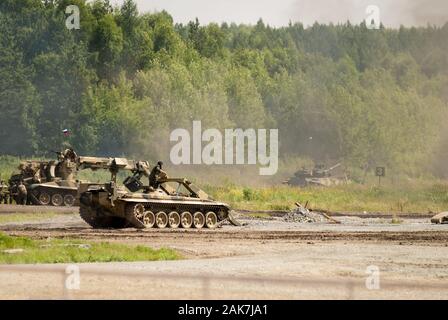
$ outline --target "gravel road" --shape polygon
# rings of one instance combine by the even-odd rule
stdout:
[[[32,265],[30,270],[24,270],[19,266],[0,266],[0,298],[105,298],[120,299],[151,298],[200,299],[204,298],[221,299],[237,298],[250,299],[268,298],[281,299],[333,298],[340,299],[355,298],[366,299],[403,298],[448,299],[448,225],[431,225],[427,217],[403,218],[401,223],[393,224],[388,217],[361,218],[356,216],[346,216],[336,217],[342,224],[310,223],[288,223],[279,218],[264,220],[239,217],[248,225],[240,227],[226,225],[216,230],[138,230],[134,229],[114,230],[95,230],[90,228],[75,214],[66,212],[52,219],[17,224],[11,223],[0,225],[0,231],[12,235],[25,235],[33,238],[68,237],[97,241],[112,241],[147,245],[153,247],[169,247],[177,250],[187,259],[175,261],[91,264],[80,264],[81,285],[79,290],[65,290],[64,285],[65,265]],[[368,271],[379,270],[380,290],[370,290],[366,288],[366,282],[372,274]]]

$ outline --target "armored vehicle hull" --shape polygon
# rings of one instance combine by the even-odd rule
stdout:
[[[29,160],[21,162],[18,168],[21,173],[12,175],[9,181],[11,196],[17,200],[18,195],[17,188],[21,181],[25,186],[27,190],[27,203],[37,205],[68,206],[76,205],[76,200],[78,183],[76,179],[77,163],[77,155],[72,149],[68,149],[63,152],[56,152],[58,155],[58,160],[43,161]]]
[[[80,215],[84,221],[95,228],[123,228],[127,227],[144,228],[198,228],[216,228],[225,221],[238,225],[231,215],[231,209],[227,204],[208,199],[201,198],[195,193],[189,196],[174,195],[163,187],[147,192],[128,192],[123,188],[117,190],[109,184],[108,186],[90,185],[84,191],[80,190]],[[186,180],[175,179],[188,188],[190,184]]]
[[[310,170],[303,168],[295,173],[294,176],[283,182],[286,184],[294,186],[306,187],[307,186],[319,186],[328,187],[343,184],[347,182],[343,179],[334,177],[331,176],[331,171],[342,165],[338,163],[334,166],[326,170],[323,165],[317,165],[314,169]]]
[[[295,176],[283,182],[286,184],[293,186],[305,187],[308,186],[318,186],[327,187],[339,185],[343,184],[346,182],[344,180],[337,178],[331,178],[327,177],[323,178],[312,178],[308,177],[308,178]]]
[[[34,184],[28,186],[29,194],[29,199],[32,204],[39,205],[64,206],[68,206],[68,207],[77,205],[76,196],[77,198],[77,191],[78,183],[71,181],[63,181],[55,181],[46,183]]]
[[[111,181],[104,184],[80,183],[78,190],[78,196],[80,208],[80,215],[84,221],[95,228],[123,228],[127,227],[144,228],[150,228],[154,227],[161,228],[216,228],[226,220],[235,225],[239,225],[232,217],[230,208],[227,204],[213,200],[210,196],[187,180],[182,178],[168,178],[165,172],[156,166],[150,172],[148,163],[144,161],[135,161],[122,158],[96,158],[91,157],[81,159],[84,164],[96,169],[108,169],[111,173]],[[121,170],[127,170],[133,173],[123,181],[124,186],[117,186],[117,173]],[[144,185],[140,179],[145,176],[149,179],[149,185]],[[153,180],[155,171],[158,176]]]

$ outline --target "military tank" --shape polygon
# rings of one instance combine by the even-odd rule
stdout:
[[[339,163],[327,169],[323,164],[317,164],[312,170],[305,168],[303,168],[295,172],[294,176],[283,182],[289,185],[302,187],[309,186],[323,186],[327,187],[341,184],[345,182],[343,179],[334,177],[331,175],[331,171],[337,168],[342,165]]]
[[[17,184],[22,180],[28,191],[28,200],[29,204],[39,205],[66,206],[72,206],[76,204],[77,189],[78,185],[75,176],[77,169],[77,156],[73,149],[68,149],[63,152],[56,152],[58,155],[58,160],[40,161],[29,160],[21,162],[18,168],[20,172],[19,174],[13,174],[9,180],[10,189],[13,196],[16,195]]]
[[[156,185],[151,185],[151,173],[155,170],[149,171],[149,163],[119,158],[81,158],[80,160],[91,169],[108,169],[112,176],[110,182],[103,184],[81,183],[78,190],[80,213],[82,219],[94,228],[124,228],[128,227],[143,228],[193,228],[200,229],[205,227],[212,229],[227,221],[234,225],[240,225],[232,216],[231,209],[227,204],[213,200],[209,195],[186,179],[182,178],[170,178],[165,174],[158,177]],[[117,173],[121,170],[127,170],[133,173],[123,181],[123,186],[117,185]],[[144,185],[142,177],[148,177],[148,185]]]

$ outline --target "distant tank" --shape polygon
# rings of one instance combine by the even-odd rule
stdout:
[[[294,176],[283,182],[286,184],[294,186],[299,186],[303,187],[308,186],[323,186],[327,187],[341,184],[345,183],[345,180],[340,178],[332,177],[331,171],[341,166],[341,164],[339,163],[329,168],[327,170],[323,164],[319,164],[315,166],[312,170],[305,168],[303,168],[295,172]]]
[[[83,165],[92,169],[108,169],[112,176],[111,181],[105,184],[80,183],[79,189],[80,217],[94,228],[123,228],[127,227],[144,228],[195,228],[200,229],[204,227],[212,229],[227,221],[235,225],[239,225],[232,216],[231,209],[227,204],[215,201],[203,191],[184,178],[168,178],[166,174],[158,177],[157,186],[151,185],[151,173],[147,162],[138,162],[121,158],[81,158]],[[129,170],[132,174],[123,181],[123,186],[117,186],[117,173],[121,170]],[[141,181],[142,177],[148,177],[148,186]]]
[[[77,187],[78,185],[75,176],[77,168],[77,155],[72,149],[68,149],[63,152],[56,152],[58,155],[58,160],[44,161],[39,161],[29,160],[21,162],[19,166],[20,173],[12,175],[9,181],[11,195],[15,197],[17,186],[22,180],[28,191],[28,202],[35,205],[72,206],[76,204]]]

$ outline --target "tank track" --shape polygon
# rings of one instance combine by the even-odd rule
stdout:
[[[95,209],[84,205],[80,203],[80,217],[93,228],[112,228],[117,229],[131,227],[140,229],[147,228],[157,228],[161,229],[168,228],[173,229],[182,228],[186,229],[193,228],[199,229],[206,228],[213,229],[221,226],[227,219],[233,223],[229,213],[222,206],[216,205],[203,205],[199,209],[197,205],[179,204],[173,208],[173,205],[160,205],[136,203],[127,203],[125,207],[125,214],[126,218],[113,217],[103,212],[99,209]]]
[[[107,216],[97,210],[93,210],[81,204],[79,210],[81,218],[93,228],[112,228],[116,229],[125,228],[129,226],[129,222],[125,219],[111,216]]]
[[[181,228],[187,229],[192,228],[200,229],[205,228],[213,229],[220,226],[223,222],[227,220],[228,214],[226,210],[221,206],[217,205],[206,205],[199,207],[197,205],[181,204],[174,204],[127,203],[125,209],[125,214],[127,219],[131,225],[137,228],[157,228],[161,229],[168,228],[174,229]]]

